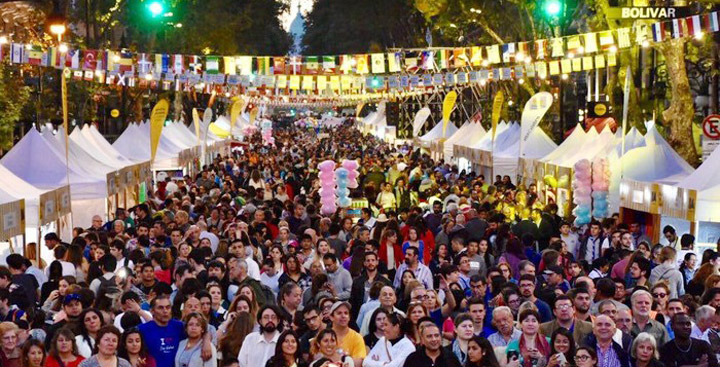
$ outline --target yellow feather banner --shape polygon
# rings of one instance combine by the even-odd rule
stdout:
[[[499,90],[495,96],[493,104],[492,115],[492,140],[494,144],[497,127],[499,121],[503,106],[504,102],[504,95],[502,90]]]
[[[230,109],[230,134],[232,134],[233,129],[236,122],[243,108],[244,102],[243,98],[237,97],[236,97]]]
[[[151,149],[151,162],[153,162],[156,154],[163,127],[169,110],[169,105],[168,100],[162,99],[155,105],[151,113],[150,123],[151,123],[150,131]]]
[[[450,116],[455,106],[457,98],[457,93],[454,91],[450,91],[445,97],[443,104],[443,122],[442,137],[445,137],[447,126],[450,120]]]
[[[192,113],[196,136],[199,144],[201,143],[200,138],[201,140],[200,131],[200,117],[198,112],[196,108],[193,108]]]
[[[360,115],[361,112],[365,105],[365,103],[363,102],[359,104],[358,104],[356,108],[356,120],[359,119]]]

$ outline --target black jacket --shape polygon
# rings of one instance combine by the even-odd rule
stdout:
[[[446,352],[443,348],[439,349],[441,353],[433,364],[431,359],[426,355],[424,347],[419,347],[418,350],[410,354],[405,361],[403,367],[461,367],[460,363],[454,354]],[[624,367],[630,367],[628,366],[621,366]]]
[[[364,304],[365,289],[364,285],[368,278],[367,274],[364,270],[361,275],[355,278],[352,283],[350,300],[351,306],[351,316],[353,321],[356,321],[359,313],[360,307]],[[375,281],[379,281],[384,283],[385,285],[392,286],[392,282],[387,278],[381,275],[380,276],[380,271],[378,268],[378,275],[375,277]]]
[[[612,346],[619,359],[620,363],[620,367],[631,367],[631,362],[630,351],[632,342],[632,338],[628,334],[623,333],[622,340],[622,346],[613,340]],[[594,334],[590,332],[585,339],[582,344],[584,346],[591,347],[595,350],[597,350],[597,340]]]

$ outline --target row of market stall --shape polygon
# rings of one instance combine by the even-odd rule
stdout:
[[[0,241],[11,243],[9,251],[17,251],[16,245],[36,241],[46,231],[56,231],[64,238],[69,238],[72,226],[89,227],[93,215],[100,215],[107,219],[112,219],[117,208],[129,208],[146,200],[157,172],[166,171],[172,177],[196,174],[203,164],[218,154],[227,154],[230,150],[230,141],[219,137],[208,130],[209,122],[200,124],[198,131],[208,133],[197,135],[181,122],[167,122],[163,129],[155,159],[151,163],[149,122],[130,124],[114,143],[110,144],[94,125],[76,126],[68,136],[62,128],[56,129],[49,125],[31,129],[0,161]]]
[[[716,151],[696,171],[666,141],[652,122],[645,123],[646,132],[643,136],[634,126],[623,136],[620,128],[614,133],[608,125],[585,128],[579,123],[559,146],[540,128],[533,129],[525,142],[520,156],[521,125],[516,122],[502,122],[497,125],[494,138],[479,122],[468,122],[458,128],[451,122],[444,128],[440,122],[423,136],[415,138],[416,145],[425,148],[433,158],[456,164],[460,170],[471,170],[486,177],[488,182],[493,182],[496,176],[510,176],[513,181],[526,184],[535,183],[544,201],[558,203],[560,215],[570,217],[573,206],[573,177],[575,164],[582,160],[592,161],[601,157],[608,163],[610,174],[609,213],[618,212],[625,220],[639,222],[655,242],[662,242],[661,229],[667,224],[673,225],[679,233],[694,233],[700,245],[715,246],[720,227],[720,154]]]

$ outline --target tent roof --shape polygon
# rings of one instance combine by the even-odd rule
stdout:
[[[479,140],[474,141],[467,142],[469,141],[458,142],[457,145],[462,146],[469,147],[472,149],[478,149],[488,151],[492,151],[492,135],[491,130],[486,132]],[[496,147],[497,145],[497,138],[505,131],[512,125],[502,121],[497,125],[496,132]]]
[[[423,141],[428,142],[443,138],[442,131],[443,133],[443,121],[437,124],[427,133],[418,138]],[[451,137],[458,129],[453,122],[449,122],[447,126],[445,133],[446,133],[444,137]]]
[[[626,153],[621,159],[623,167],[623,177],[637,181],[663,183],[664,184],[676,184],[686,177],[693,173],[694,169],[681,157],[675,151],[659,133],[654,125],[648,129],[645,139],[646,146],[636,148],[626,152]]]
[[[587,134],[582,127],[578,123],[570,135],[554,150],[542,158],[541,157],[540,161],[545,162],[550,162],[561,157],[566,155],[570,152],[575,150],[582,146],[585,141]]]
[[[554,143],[541,128],[536,127],[531,133],[523,149],[523,154],[524,158],[537,158],[545,155],[557,148],[557,144]],[[515,158],[519,158],[520,150],[520,139],[519,128],[517,133],[513,133],[511,137],[505,141],[505,147],[500,147],[496,146],[495,156]]]

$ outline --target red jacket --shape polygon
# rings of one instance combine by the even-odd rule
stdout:
[[[402,246],[399,244],[395,244],[393,247],[393,252],[394,258],[395,266],[396,270],[404,260],[404,258],[402,250]],[[387,250],[387,241],[381,241],[378,253],[380,261],[390,265],[388,261]]]

